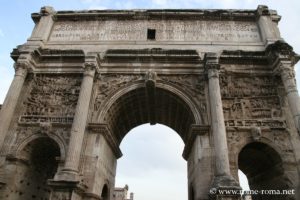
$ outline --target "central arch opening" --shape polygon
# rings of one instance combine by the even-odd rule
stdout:
[[[166,89],[163,85],[147,88],[146,84],[142,84],[132,87],[128,87],[121,91],[111,98],[112,103],[105,112],[104,122],[108,125],[123,153],[123,157],[118,160],[116,182],[115,186],[119,188],[128,184],[131,189],[130,192],[134,192],[137,199],[166,199],[170,198],[175,199],[188,199],[187,168],[187,164],[182,156],[183,150],[191,125],[199,123],[200,116],[194,114],[197,112],[196,107],[185,94],[185,93],[171,86]]]
[[[134,198],[139,199],[150,200],[154,199],[159,200],[163,200],[171,198],[174,200],[178,200],[187,199],[187,162],[181,157],[184,146],[184,143],[176,132],[167,126],[159,124],[152,126],[149,124],[144,124],[132,129],[123,140],[120,147],[124,155],[118,160],[116,180],[116,187],[122,187],[128,184],[129,186],[129,191],[134,193]]]

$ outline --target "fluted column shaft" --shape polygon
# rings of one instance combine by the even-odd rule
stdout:
[[[226,134],[226,130],[224,120],[222,103],[220,90],[219,79],[219,73],[217,67],[209,67],[208,70],[209,91],[209,95],[211,115],[211,123],[213,139],[214,143],[216,168],[216,176],[230,175],[230,171],[228,153],[227,141]]]
[[[279,70],[281,78],[283,82],[284,87],[286,92],[287,97],[289,106],[297,129],[299,134],[300,134],[300,100],[296,84],[295,76],[295,72],[293,66],[291,62],[289,62],[283,63],[283,62],[279,64]]]
[[[82,146],[87,120],[88,114],[89,104],[91,97],[92,90],[94,77],[95,73],[95,66],[86,66],[80,92],[79,97],[76,108],[74,119],[71,130],[71,135],[66,159],[65,164],[63,171],[68,171],[72,172],[77,173],[79,165]]]
[[[15,70],[16,70],[14,78],[11,84],[0,112],[0,147],[2,148],[4,140],[9,128],[12,119],[14,114],[15,109],[17,105],[19,97],[20,96],[23,85],[28,72],[26,63],[16,63],[15,66]]]

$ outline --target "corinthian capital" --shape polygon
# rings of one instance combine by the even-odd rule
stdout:
[[[214,78],[219,78],[219,70],[216,68],[210,68],[212,69],[208,69],[208,77],[209,79]]]
[[[282,80],[285,81],[291,79],[295,79],[295,72],[293,66],[290,64],[284,64],[280,63],[278,67],[278,71],[282,77]]]
[[[294,52],[292,47],[289,44],[282,40],[279,40],[274,43],[267,46],[266,51],[268,58],[270,63],[274,63],[276,65],[277,62],[289,62],[293,66],[299,61],[300,57],[299,55]]]
[[[217,54],[215,53],[206,53],[205,56],[204,60],[205,64],[205,71],[207,71],[208,76],[209,80],[211,78],[219,78],[219,68],[220,70],[219,58]]]
[[[86,62],[86,64],[85,62],[83,66],[84,70],[84,74],[85,76],[89,76],[94,77],[95,72],[96,68],[96,64],[93,62]]]
[[[16,62],[14,65],[15,72],[15,76],[26,76],[27,73],[29,68],[29,64],[26,62]]]

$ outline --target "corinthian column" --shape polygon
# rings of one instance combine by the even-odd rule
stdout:
[[[66,159],[65,164],[59,179],[73,180],[77,178],[82,146],[87,120],[88,114],[89,102],[90,102],[93,84],[93,81],[95,73],[95,65],[92,63],[85,63],[85,70],[84,75],[81,86],[79,97],[76,108],[74,119],[71,130],[71,135]]]
[[[218,62],[218,59],[216,55],[211,53],[207,53],[205,58],[206,62],[206,68],[208,75],[208,81],[209,97],[211,117],[211,127],[214,145],[215,161],[215,176],[212,187],[217,189],[224,187],[228,188],[229,187],[238,187],[237,182],[233,179],[231,175],[229,163],[227,142],[226,131],[224,120],[222,102],[220,90],[219,79],[219,72],[220,66]]]
[[[266,52],[270,61],[274,67],[274,71],[276,75],[280,75],[285,89],[287,99],[289,106],[290,113],[292,114],[294,124],[297,130],[298,134],[294,131],[290,131],[289,135],[294,153],[296,159],[298,164],[297,166],[298,170],[298,185],[296,190],[296,194],[297,200],[300,200],[300,175],[299,173],[300,149],[300,101],[299,96],[296,85],[294,66],[299,60],[300,56],[294,52],[292,47],[283,40],[279,40],[274,43],[267,46]]]
[[[294,67],[292,63],[293,62],[280,62],[278,68],[286,93],[290,109],[293,116],[294,122],[298,131],[299,135],[300,133],[300,100],[296,84]]]
[[[19,63],[15,63],[15,75],[13,80],[11,84],[0,112],[0,147],[2,147],[4,140],[9,128],[18,100],[28,71],[28,67],[27,63],[23,62]]]

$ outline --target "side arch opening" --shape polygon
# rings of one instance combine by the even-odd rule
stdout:
[[[109,198],[109,190],[107,184],[105,184],[102,189],[101,196],[101,200],[108,200]]]
[[[243,147],[239,154],[238,159],[238,164],[239,168],[247,177],[249,184],[251,190],[267,191],[262,194],[252,195],[252,199],[255,200],[268,199],[268,198],[276,200],[289,199],[292,195],[282,195],[277,193],[287,190],[292,188],[291,187],[284,173],[283,163],[281,158],[277,151],[268,145],[264,143],[257,142],[253,142]]]
[[[15,167],[12,171],[9,172],[13,174],[14,178],[11,183],[8,183],[8,185],[5,197],[9,199],[21,199],[19,200],[28,199],[49,199],[51,190],[47,183],[48,179],[52,179],[57,171],[60,154],[60,150],[59,146],[55,141],[48,137],[41,137],[33,140],[26,144],[19,152],[20,161],[19,160],[9,164]]]

